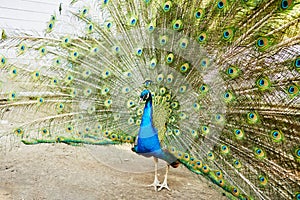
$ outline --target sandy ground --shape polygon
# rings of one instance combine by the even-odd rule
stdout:
[[[0,154],[0,200],[19,200],[23,199],[27,200],[41,200],[45,199],[56,200],[66,199],[75,200],[114,199],[201,199],[227,199],[214,185],[201,178],[192,173],[182,166],[176,169],[171,169],[169,173],[169,177],[168,181],[171,191],[163,190],[156,193],[152,187],[147,187],[153,180],[153,169],[154,165],[152,159],[139,156],[132,152],[111,146],[99,147],[92,146],[84,147],[76,147],[63,144],[47,144],[28,146],[22,144],[18,147],[11,150],[4,155]],[[165,169],[164,164],[160,161],[159,177],[160,181],[163,181]]]

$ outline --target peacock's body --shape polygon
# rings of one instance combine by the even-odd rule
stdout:
[[[44,33],[23,33],[19,31],[2,30],[0,65],[1,91],[0,95],[1,125],[0,135],[3,148],[7,148],[13,141],[20,138],[26,144],[50,143],[63,142],[69,144],[92,144],[97,145],[108,144],[135,143],[133,150],[143,155],[163,159],[175,167],[180,162],[193,172],[203,176],[223,189],[231,199],[300,199],[300,31],[300,0],[209,0],[205,1],[177,0],[170,1],[160,0],[124,0],[80,1],[73,0],[68,10],[58,9],[62,13],[59,17],[52,15]],[[142,98],[146,101],[145,105],[138,102],[142,90]],[[154,187],[159,184],[154,179]],[[152,149],[147,140],[153,143]]]
[[[154,186],[155,190],[157,189],[157,185],[161,187],[158,189],[159,191],[163,188],[170,190],[167,184],[167,174],[169,166],[170,165],[176,168],[179,164],[179,160],[167,149],[162,149],[160,140],[158,136],[158,130],[154,127],[153,120],[153,112],[152,95],[149,90],[144,90],[141,94],[140,98],[141,101],[144,100],[146,101],[143,113],[139,131],[136,141],[136,145],[134,146],[132,150],[137,153],[147,157],[153,156],[155,163],[155,177],[154,182],[149,186]],[[160,185],[157,177],[157,166],[158,158],[165,160],[168,164],[164,182]]]

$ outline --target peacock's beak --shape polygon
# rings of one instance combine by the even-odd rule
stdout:
[[[139,105],[143,100],[143,98],[140,98],[138,102]]]

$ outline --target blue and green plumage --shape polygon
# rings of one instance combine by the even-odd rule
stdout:
[[[69,8],[63,10],[63,15],[53,15],[45,28],[45,35],[31,34],[23,34],[19,31],[3,30],[1,39],[0,72],[1,88],[0,99],[1,120],[8,122],[1,124],[0,136],[2,140],[13,141],[10,137],[17,137],[27,144],[50,143],[62,142],[73,145],[84,144],[91,144],[95,145],[133,143],[138,135],[137,143],[133,150],[143,155],[155,156],[171,163],[177,160],[193,172],[206,178],[224,190],[227,196],[233,199],[299,199],[299,185],[300,75],[299,71],[300,41],[299,33],[300,5],[299,0],[212,0],[194,1],[182,0],[164,1],[160,0],[142,1],[133,0],[95,1],[77,1],[72,2]],[[146,101],[145,107],[137,101],[142,91],[151,91],[150,100]]]
[[[138,133],[136,145],[133,147],[133,151],[144,156],[148,157],[152,156],[164,160],[173,166],[177,166],[177,158],[166,150],[162,150],[160,142],[158,135],[158,131],[153,125],[153,119],[152,96],[149,90],[144,90],[141,94],[140,98],[144,100],[146,100],[139,131]]]
[[[152,104],[152,98],[151,94],[149,90],[144,90],[141,95],[141,99],[146,98],[147,98],[146,101],[141,121],[140,128],[138,134],[137,144],[134,146],[133,150],[137,153],[147,156],[152,156],[160,154],[161,152],[160,142],[158,137],[158,133],[157,129],[153,126],[153,122],[152,115],[153,111]]]

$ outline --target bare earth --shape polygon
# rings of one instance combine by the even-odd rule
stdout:
[[[152,183],[154,175],[153,170],[154,166],[152,158],[145,158],[127,150],[119,149],[113,146],[97,147],[75,147],[62,144],[47,144],[28,146],[21,144],[20,147],[15,148],[4,155],[0,154],[0,200],[8,200],[12,199],[17,200],[40,200],[44,199],[55,200],[67,199],[74,200],[115,199],[193,199],[226,199],[219,190],[216,190],[216,186],[197,176],[182,166],[176,169],[170,169],[168,179],[168,183],[171,191],[163,190],[159,192],[155,192],[153,187],[147,187],[147,185]],[[165,170],[160,164],[159,175],[160,181],[163,181]]]

